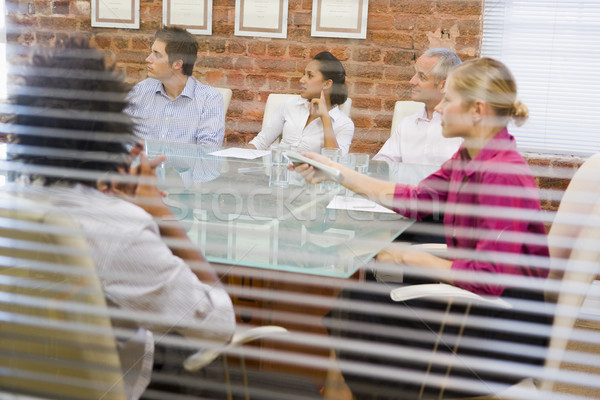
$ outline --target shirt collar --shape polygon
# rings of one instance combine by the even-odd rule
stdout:
[[[190,75],[187,78],[186,84],[183,90],[180,95],[181,96],[187,97],[191,99],[193,98],[194,91],[196,84],[194,79]],[[168,98],[167,94],[161,81],[155,79],[155,93],[159,93]]]
[[[334,121],[341,115],[342,111],[340,110],[338,105],[336,105],[332,107],[332,108],[328,113],[333,122]],[[309,106],[309,102],[308,100],[301,97],[299,97],[296,103],[303,106],[308,110]]]
[[[425,107],[423,107],[422,111],[419,115],[417,119],[419,121],[424,121],[428,122],[437,121],[441,121],[441,114],[440,114],[436,111],[433,112],[431,120],[428,118],[427,113]]]
[[[490,139],[477,155],[470,161],[464,142],[461,146],[459,151],[461,155],[461,158],[465,164],[465,171],[468,176],[480,169],[481,169],[482,163],[496,157],[500,154],[507,151],[516,151],[516,142],[513,136],[509,134],[507,128],[505,127]]]

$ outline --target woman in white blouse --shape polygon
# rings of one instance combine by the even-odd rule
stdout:
[[[281,143],[294,147],[299,151],[306,151],[319,152],[321,148],[340,148],[344,155],[348,152],[354,132],[354,125],[350,118],[341,111],[338,106],[344,103],[347,99],[348,90],[345,81],[345,71],[340,61],[329,52],[321,52],[314,57],[312,61],[307,64],[304,75],[300,80],[300,97],[293,97],[283,103],[268,122],[266,126],[249,144],[260,150],[266,149],[281,135]]]

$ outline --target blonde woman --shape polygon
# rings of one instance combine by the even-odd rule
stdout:
[[[373,312],[334,310],[339,336],[389,345],[383,350],[392,360],[381,361],[381,356],[360,355],[350,350],[339,351],[339,358],[373,364],[381,363],[420,373],[417,379],[399,373],[397,378],[382,379],[344,370],[345,378],[357,398],[415,399],[420,391],[432,396],[440,395],[440,385],[446,385],[445,394],[467,395],[484,393],[492,387],[489,383],[512,384],[525,377],[517,365],[478,369],[472,360],[462,360],[460,356],[476,356],[476,361],[508,360],[526,365],[542,364],[547,341],[544,330],[550,320],[538,312],[543,305],[542,285],[548,273],[546,265],[549,256],[544,225],[539,218],[540,203],[535,181],[526,162],[517,150],[515,139],[508,133],[507,124],[512,121],[521,125],[528,116],[528,109],[518,100],[515,80],[505,65],[493,59],[483,58],[464,63],[452,70],[447,80],[444,98],[435,109],[442,114],[442,134],[448,138],[459,137],[464,139],[463,145],[440,169],[415,186],[379,181],[352,171],[315,154],[304,154],[342,171],[344,186],[410,217],[421,219],[444,207],[444,226],[449,258],[407,250],[399,245],[387,247],[376,259],[391,266],[395,263],[411,266],[429,276],[436,271],[438,277],[464,289],[483,295],[498,296],[512,304],[513,309],[500,311],[483,307],[471,307],[470,316],[487,317],[482,324],[468,320],[464,333],[451,324],[444,326],[442,342],[438,344],[436,356],[431,355],[434,339],[439,339],[440,325],[435,319],[428,321],[420,312],[445,309],[463,316],[466,307],[430,301],[414,300],[395,305],[395,315],[378,313],[384,303],[391,303],[388,295],[373,295],[362,290],[346,291],[343,295],[354,300],[377,302]],[[294,168],[310,182],[321,182],[326,176],[306,164]],[[452,387],[456,380],[437,381],[431,378],[425,385],[425,374],[447,373],[450,378],[467,378],[469,383]],[[388,334],[355,332],[352,328],[357,322],[373,324],[372,332],[388,329]],[[442,358],[453,353],[458,365],[450,365]],[[405,355],[414,348],[425,351],[417,357]],[[524,329],[522,321],[534,324]],[[521,303],[529,301],[530,310]]]

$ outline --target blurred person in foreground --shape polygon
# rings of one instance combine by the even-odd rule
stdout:
[[[150,55],[146,58],[148,77],[133,87],[129,96],[129,104],[125,111],[135,122],[134,132],[141,138],[172,142],[195,144],[217,147],[222,145],[225,131],[225,110],[222,96],[217,90],[210,86],[202,84],[192,76],[195,63],[197,59],[198,45],[195,37],[184,29],[177,27],[162,27],[155,34]]]
[[[397,244],[390,245],[376,256],[379,264],[447,282],[477,294],[504,300],[512,306],[508,310],[477,304],[470,306],[445,300],[407,300],[397,304],[391,300],[389,285],[368,283],[341,293],[344,300],[332,311],[328,324],[333,335],[346,339],[338,343],[337,354],[345,380],[357,399],[399,399],[463,397],[496,391],[529,376],[531,366],[543,364],[547,346],[550,320],[544,305],[543,288],[548,272],[549,253],[536,184],[527,163],[518,152],[515,140],[506,129],[510,120],[520,125],[528,116],[527,108],[518,100],[515,80],[505,65],[489,57],[466,62],[452,70],[446,83],[444,98],[436,108],[442,116],[442,133],[447,138],[463,138],[464,142],[456,153],[434,173],[415,186],[380,181],[357,173],[316,154],[308,153],[304,155],[341,170],[343,176],[342,185],[408,217],[420,219],[443,207],[448,259]],[[327,176],[304,163],[294,168],[313,184],[325,180]],[[352,345],[350,339],[362,341]]]
[[[9,155],[12,164],[23,163],[17,182],[4,188],[4,192],[17,198],[43,201],[72,217],[80,226],[86,239],[109,306],[132,312],[130,317],[113,319],[113,326],[133,329],[144,328],[154,333],[157,339],[172,333],[199,340],[209,346],[228,342],[235,329],[235,317],[232,303],[212,268],[162,201],[162,193],[155,186],[155,166],[164,160],[164,156],[150,162],[138,146],[128,150],[136,142],[130,117],[123,112],[129,87],[124,84],[122,75],[115,72],[113,66],[107,66],[101,52],[90,47],[86,39],[70,38],[51,50],[39,51],[31,57],[30,69],[21,69],[23,84],[14,88],[10,100],[12,105],[20,107],[12,120]],[[147,383],[152,365],[142,345],[140,353],[126,355],[143,364],[140,382],[126,382],[130,399],[138,398]],[[143,335],[152,352],[154,346],[152,335]],[[140,157],[139,166],[131,168],[131,164],[135,155]],[[119,346],[120,353],[127,351],[127,346]],[[155,356],[155,370],[161,360]],[[129,366],[123,365],[124,373]]]

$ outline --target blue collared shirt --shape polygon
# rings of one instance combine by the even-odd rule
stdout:
[[[136,135],[144,139],[152,139],[183,143],[207,144],[221,146],[223,141],[225,128],[225,113],[223,99],[219,92],[211,86],[204,85],[192,77],[188,77],[187,83],[181,94],[173,100],[167,95],[161,82],[152,78],[148,78],[136,84],[129,94],[128,99],[130,104],[124,111],[133,118],[135,125],[134,131]]]

